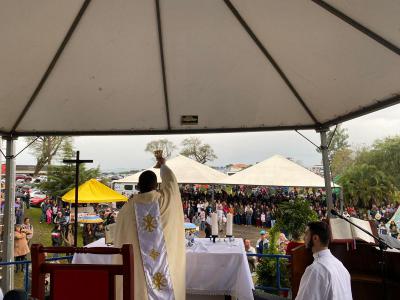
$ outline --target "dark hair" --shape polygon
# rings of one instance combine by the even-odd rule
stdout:
[[[329,226],[326,222],[318,221],[320,222],[311,222],[307,225],[311,234],[311,236],[316,234],[319,238],[322,245],[328,246],[329,242],[331,238],[331,232]]]
[[[30,220],[29,216],[28,218],[27,216],[25,219],[24,217],[24,222],[26,222],[26,220]]]
[[[148,171],[144,171],[139,177],[139,180],[138,185],[140,192],[143,193],[151,191],[156,189],[157,185],[157,177],[155,173],[153,171],[147,170]]]

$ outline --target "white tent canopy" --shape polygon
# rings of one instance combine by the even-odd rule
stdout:
[[[187,184],[211,184],[216,183],[228,176],[208,166],[195,161],[182,155],[178,155],[178,156],[167,161],[167,164],[171,169],[174,173],[177,179],[178,183]],[[124,178],[120,180],[113,181],[113,183],[137,183],[139,180],[139,176],[145,171],[142,171],[132,175]],[[160,170],[158,169],[150,168],[146,170],[154,171],[157,176],[158,183],[161,183]]]
[[[271,1],[259,0],[96,0],[53,0],[19,1],[6,0],[0,3],[0,35],[1,39],[0,60],[0,135],[64,135],[137,134],[199,132],[219,132],[319,128],[338,123],[400,102],[400,34],[400,2],[391,0],[368,0],[360,1],[326,0]]]
[[[362,1],[324,0],[269,1],[263,0],[53,0],[2,0],[0,4],[0,134],[7,139],[7,182],[11,182],[7,195],[5,221],[5,257],[10,261],[13,257],[13,222],[14,206],[9,204],[14,197],[13,185],[15,166],[13,137],[28,135],[96,135],[259,131],[297,129],[321,129],[400,102],[400,2],[391,0],[366,0]],[[12,268],[7,266],[4,286],[12,285]],[[327,165],[326,149],[323,148],[324,164]],[[321,140],[325,139],[327,133],[321,130]]]
[[[241,185],[266,186],[278,186],[301,187],[325,187],[325,183],[324,178],[312,172],[298,164],[280,155],[274,155],[272,157],[254,165],[222,180],[218,183]]]

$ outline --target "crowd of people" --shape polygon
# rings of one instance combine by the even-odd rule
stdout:
[[[44,222],[55,225],[51,234],[52,242],[52,246],[72,246],[74,241],[74,216],[71,212],[69,206],[62,207],[52,200],[45,200],[41,205],[42,214],[41,215],[40,223]],[[100,217],[104,221],[99,223],[83,223],[82,237],[83,239],[83,245],[89,244],[96,240],[105,237],[105,226],[110,224],[115,223],[116,214],[108,207],[104,208],[93,204],[93,213]]]
[[[211,230],[207,221],[212,212],[217,213],[219,225],[223,225],[226,221],[228,212],[232,214],[234,224],[248,226],[255,226],[261,228],[268,228],[273,227],[276,221],[277,210],[280,202],[302,198],[308,201],[320,220],[326,218],[327,214],[327,209],[325,195],[321,190],[317,190],[307,189],[300,194],[296,189],[290,191],[282,189],[276,189],[272,191],[265,188],[255,188],[250,191],[241,189],[238,187],[229,194],[223,190],[212,193],[206,190],[195,189],[186,185],[181,191],[185,218],[185,222],[190,222],[196,225],[207,234]],[[396,205],[392,204],[378,206],[374,204],[369,210],[358,209],[353,206],[344,206],[344,215],[350,217],[354,217],[375,222],[376,226],[381,234],[389,234],[396,239],[399,238],[399,229],[393,220],[388,227],[386,225],[395,213],[397,209]],[[333,201],[337,209],[341,206],[335,194],[333,194]]]
[[[283,189],[274,189],[272,192],[266,188],[256,188],[249,190],[243,190],[239,187],[228,194],[225,190],[217,191],[212,198],[211,192],[197,190],[188,186],[181,189],[185,218],[195,224],[200,225],[202,230],[204,230],[206,218],[212,211],[218,214],[219,221],[223,222],[226,218],[227,213],[233,213],[234,224],[249,226],[251,225],[266,228],[273,227],[276,221],[276,217],[277,205],[281,202],[296,198],[301,196],[308,200],[320,219],[325,218],[327,211],[324,198],[324,193],[320,190],[307,190],[306,194],[300,196],[296,189],[290,191]],[[334,196],[334,202],[336,202],[336,196]]]
[[[290,191],[281,189],[277,189],[272,192],[266,188],[259,188],[250,190],[243,190],[239,187],[229,193],[223,190],[216,191],[213,196],[210,190],[202,190],[188,186],[181,188],[182,203],[186,222],[194,223],[200,230],[205,232],[206,237],[211,236],[210,215],[213,212],[217,213],[219,225],[223,228],[227,220],[227,214],[232,213],[234,225],[255,226],[261,228],[260,237],[254,248],[249,239],[245,239],[245,248],[247,253],[263,253],[263,249],[268,248],[269,241],[267,229],[274,226],[278,207],[280,202],[302,197],[310,202],[310,206],[317,214],[320,219],[325,218],[327,211],[324,192],[317,190],[307,190],[307,193],[298,193],[296,189]],[[53,226],[51,233],[52,246],[72,246],[74,242],[74,220],[69,206],[58,203],[52,200],[46,199],[40,206],[41,212],[40,223],[46,223]],[[23,208],[29,208],[29,193],[19,193],[16,200],[15,253],[15,260],[25,260],[34,232],[29,218],[23,219]],[[389,234],[395,238],[399,238],[399,230],[395,222],[391,222],[389,228],[385,225],[397,210],[394,204],[380,206],[374,205],[368,210],[357,209],[353,206],[344,207],[344,215],[374,221],[381,234]],[[115,222],[116,214],[111,208],[104,208],[94,205],[94,212],[103,219],[103,223],[95,224],[83,224],[82,236],[84,246],[105,236],[105,226]],[[289,241],[283,233],[278,240],[280,253],[287,253],[292,247],[301,244],[301,239]],[[253,270],[257,262],[256,257],[249,257],[250,265]],[[339,206],[338,202],[334,196],[334,203]],[[17,267],[17,272],[21,269]]]
[[[40,208],[41,212],[39,222],[48,224],[53,227],[50,234],[51,240],[52,247],[63,246],[74,246],[74,216],[68,205],[62,205],[53,200],[47,199],[41,203]],[[30,246],[34,233],[34,229],[29,218],[23,218],[24,210],[31,208],[26,204],[24,199],[20,196],[15,200],[15,221],[16,221],[14,233],[14,253],[15,261],[21,261],[26,260],[27,256],[30,252]],[[94,241],[105,237],[105,226],[109,224],[115,223],[116,213],[110,208],[102,208],[99,206],[94,206],[94,212],[104,221],[101,223],[91,224],[84,223],[82,233],[83,245],[86,245]],[[15,272],[23,271],[23,265],[16,265]]]

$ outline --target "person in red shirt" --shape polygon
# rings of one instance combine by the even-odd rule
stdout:
[[[286,255],[292,255],[292,250],[297,247],[301,245],[304,245],[304,241],[300,235],[301,234],[295,233],[294,233],[292,237],[293,237],[291,241],[288,244],[286,248]]]

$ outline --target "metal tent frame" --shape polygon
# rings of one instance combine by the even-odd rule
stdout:
[[[6,142],[6,193],[5,216],[5,251],[6,261],[11,261],[14,257],[13,251],[14,231],[14,208],[13,201],[15,197],[15,139],[21,136],[65,135],[72,136],[95,135],[136,135],[159,134],[184,134],[265,131],[286,130],[315,130],[320,133],[322,156],[324,168],[325,186],[328,197],[328,209],[332,209],[331,178],[329,169],[327,132],[330,126],[400,103],[400,85],[397,93],[382,98],[371,103],[370,99],[365,100],[366,105],[361,105],[350,111],[343,110],[342,114],[336,115],[325,121],[321,121],[308,102],[271,52],[254,29],[252,24],[242,13],[235,0],[221,0],[231,15],[240,25],[242,29],[262,54],[266,62],[271,65],[300,107],[312,122],[299,124],[283,124],[244,126],[238,122],[236,126],[204,127],[189,126],[177,127],[172,125],[170,87],[168,83],[168,58],[166,54],[165,31],[162,7],[167,1],[154,0],[158,47],[164,105],[164,113],[167,124],[165,128],[115,128],[95,130],[88,128],[81,128],[77,130],[38,129],[26,130],[26,128],[19,129],[28,114],[36,103],[39,96],[53,74],[60,60],[80,26],[88,10],[93,6],[97,4],[90,0],[84,0],[81,5],[58,48],[30,96],[10,128],[0,127],[0,134]],[[344,12],[332,5],[333,1],[312,0],[321,10],[337,18],[349,26],[353,30],[373,41],[391,54],[400,55],[400,48],[392,41]],[[3,276],[3,292],[13,288],[13,273],[10,267],[6,267]]]

